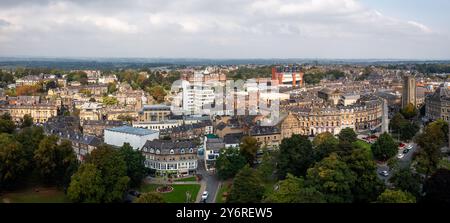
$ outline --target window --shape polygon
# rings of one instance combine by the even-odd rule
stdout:
[[[190,148],[189,151],[189,153],[193,153],[193,148]]]
[[[170,154],[174,154],[174,150],[172,148],[170,151]]]
[[[181,154],[184,154],[185,153],[185,149],[182,148],[180,151]]]
[[[156,151],[156,154],[160,154],[160,150],[158,148]]]
[[[150,148],[150,153],[154,153],[155,152],[153,148]]]

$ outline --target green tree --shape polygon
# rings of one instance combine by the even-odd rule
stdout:
[[[127,174],[127,175],[130,179],[130,186],[133,187],[137,187],[141,184],[142,180],[145,176],[146,172],[145,163],[144,165],[145,158],[140,151],[136,150],[135,150],[131,147],[129,143],[124,143],[124,144],[119,150],[120,155],[122,156],[126,164]]]
[[[118,90],[116,84],[114,83],[108,83],[107,88],[107,92],[108,94],[112,94],[116,92]]]
[[[135,203],[166,203],[163,198],[163,197],[160,193],[156,192],[149,192],[141,194],[141,196],[136,199]]]
[[[91,91],[92,90],[86,89],[82,89],[78,92],[82,94],[83,94],[87,97],[91,97],[93,95]]]
[[[408,192],[418,197],[420,196],[421,184],[420,176],[411,172],[412,171],[408,168],[403,168],[393,173],[393,175],[389,180],[395,187],[403,191]]]
[[[8,134],[2,133],[0,136],[0,188],[5,185],[14,182],[24,171],[27,168],[28,162],[26,158],[26,154],[21,145],[21,144],[16,141]]]
[[[244,136],[241,140],[240,144],[239,146],[241,155],[245,157],[247,161],[247,163],[251,166],[253,166],[254,162],[256,159],[256,154],[259,148],[259,144],[256,139],[256,138],[249,136]]]
[[[131,124],[133,120],[133,117],[129,115],[119,115],[118,118],[120,121],[127,122]]]
[[[226,203],[258,203],[262,200],[264,193],[265,188],[264,187],[261,180],[258,175],[256,171],[251,168],[247,165],[241,169],[233,181],[232,187],[228,198]]]
[[[274,173],[276,169],[276,163],[278,154],[278,150],[276,151],[271,151],[265,150],[262,157],[262,162],[258,165],[257,170],[261,178],[264,182],[268,182],[274,179]]]
[[[335,153],[332,153],[330,156],[325,158],[321,161],[317,163],[311,168],[308,169],[306,179],[309,185],[311,185],[323,194],[324,194],[326,201],[330,203],[348,203],[353,201],[352,188],[354,187],[356,180],[356,176],[346,164],[345,162],[341,161],[339,156]]]
[[[419,147],[419,151],[417,156],[415,158],[416,163],[416,167],[418,171],[425,174],[426,178],[436,170],[440,161],[442,156],[441,151],[441,147],[445,145],[448,136],[448,129],[446,132],[445,128],[449,129],[448,128],[448,124],[442,120],[438,120],[426,126],[424,130],[421,134],[417,136],[415,140]]]
[[[118,99],[114,97],[113,97],[106,96],[102,97],[102,100],[103,104],[110,106],[115,105],[117,105],[119,103]]]
[[[29,127],[33,125],[33,117],[32,119],[31,115],[27,114],[25,114],[22,120],[21,128],[24,128]]]
[[[392,157],[396,155],[398,151],[398,146],[397,144],[389,134],[385,132],[385,133],[381,134],[380,136],[375,143],[371,145],[372,152],[375,158],[379,160],[385,161]]]
[[[353,129],[349,128],[343,128],[338,135],[338,137],[341,142],[343,141],[351,143],[355,142],[357,139],[357,135],[354,131]]]
[[[16,127],[14,121],[12,121],[12,118],[10,114],[9,113],[5,113],[1,116],[0,117],[0,133],[7,133],[11,134],[14,133]]]
[[[418,112],[415,106],[411,103],[409,103],[409,104],[405,106],[405,107],[400,110],[400,113],[407,119],[411,119],[415,117],[416,115],[417,117]]]
[[[352,193],[354,197],[354,202],[368,202],[375,201],[380,193],[385,189],[384,183],[381,181],[377,175],[376,170],[377,169],[376,164],[371,158],[369,154],[365,150],[361,149],[355,149],[350,156],[344,158],[345,164],[346,162],[350,169],[356,176],[355,184],[352,188]]]
[[[74,202],[97,203],[102,202],[105,195],[105,187],[103,183],[101,172],[94,164],[84,163],[80,167],[76,173],[71,177],[71,181],[69,186],[67,190],[67,195],[70,200]]]
[[[151,87],[148,91],[153,98],[159,103],[165,102],[164,101],[165,97],[167,94],[162,86],[158,85]]]
[[[318,191],[313,187],[308,187],[304,181],[302,177],[298,178],[292,175],[293,174],[288,174],[286,178],[278,182],[278,189],[268,194],[268,195],[264,200],[264,202],[269,203],[325,203],[325,198],[322,193]]]
[[[118,151],[114,149],[107,145],[100,145],[97,149],[93,150],[86,158],[86,162],[90,163],[95,165],[101,173],[101,176],[103,180],[103,184],[105,188],[105,193],[102,199],[103,202],[117,202],[122,201],[125,193],[128,188],[129,178],[126,174],[127,172],[127,167],[125,162],[123,158]]]
[[[336,152],[338,149],[339,140],[330,133],[328,132],[324,132],[326,133],[321,133],[316,136],[313,141],[313,143],[315,150],[315,161],[319,161],[333,152]]]
[[[52,182],[56,183],[65,184],[76,169],[78,161],[74,152],[70,141],[64,139],[58,146],[58,137],[54,135],[50,135],[43,138],[39,144],[38,148],[34,153],[34,158],[37,168],[44,179],[48,182]]]
[[[289,172],[295,176],[303,176],[308,168],[313,163],[314,159],[314,155],[311,141],[305,136],[296,135],[292,135],[290,138],[286,138],[282,140],[280,147],[280,152],[279,154],[277,171],[279,179],[283,179]]]
[[[417,133],[420,129],[420,128],[417,123],[412,122],[408,122],[401,126],[400,135],[401,140],[411,140]]]
[[[241,155],[238,148],[229,148],[227,149],[222,149],[219,156],[216,161],[216,166],[217,174],[220,179],[228,179],[234,177],[239,171],[241,169],[245,166],[246,162],[246,161],[245,157]]]
[[[410,193],[399,190],[393,190],[387,189],[378,197],[377,202],[380,203],[414,203],[416,202],[416,198],[411,194]]]
[[[27,127],[20,130],[15,136],[16,140],[21,143],[26,154],[27,160],[33,160],[35,150],[39,147],[40,140],[41,141],[44,137],[44,131],[42,127],[34,126],[30,127]]]
[[[401,113],[396,113],[393,117],[389,122],[389,128],[392,132],[399,133],[403,125],[407,122],[408,122]]]

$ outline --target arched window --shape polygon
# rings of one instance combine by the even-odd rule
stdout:
[[[172,148],[170,151],[170,154],[174,154],[174,150]]]

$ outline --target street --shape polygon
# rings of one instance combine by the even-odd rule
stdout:
[[[413,155],[417,149],[417,145],[415,143],[411,143],[404,146],[412,145],[412,147],[410,151],[404,155],[404,157],[400,159],[397,158],[395,159],[398,159],[398,163],[400,168],[404,168],[410,165]],[[382,163],[384,164],[377,164],[377,175],[386,183],[388,183],[389,179],[391,178],[393,173],[391,172],[389,167],[388,167],[387,163]],[[382,171],[388,171],[389,175],[387,176],[383,176],[379,173]],[[399,153],[403,152],[404,149],[399,149]]]
[[[206,183],[206,189],[204,190],[208,191],[209,195],[206,201],[206,203],[213,203],[215,200],[216,194],[218,189],[219,183],[220,182],[216,175],[208,172],[206,171],[203,159],[199,159],[198,162],[198,168],[197,173],[202,175],[202,181]],[[201,194],[205,191],[199,191],[200,195]]]

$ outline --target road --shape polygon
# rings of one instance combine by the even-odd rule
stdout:
[[[403,168],[409,166],[412,160],[413,155],[416,151],[417,150],[417,146],[415,143],[411,143],[404,146],[412,145],[412,148],[403,158],[399,159],[398,163],[400,168]],[[391,174],[390,169],[386,163],[382,164],[377,164],[377,172],[379,177],[386,183],[388,183],[389,180],[392,176],[392,172]],[[382,171],[388,171],[389,175],[386,177],[379,174]],[[403,153],[403,149],[402,149],[398,151]]]
[[[198,162],[198,166],[197,173],[202,175],[202,179],[206,184],[206,189],[204,190],[208,191],[209,195],[206,201],[206,203],[213,203],[215,200],[216,195],[218,190],[219,182],[220,182],[216,175],[208,172],[206,171],[203,159],[199,159]],[[198,192],[203,194],[203,191]]]

